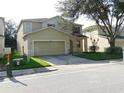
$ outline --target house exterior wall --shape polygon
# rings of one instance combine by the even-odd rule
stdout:
[[[42,29],[42,23],[38,22],[23,22],[23,30],[24,34],[28,34],[28,33],[36,31],[40,29]]]
[[[45,31],[40,31],[29,35],[26,37],[28,41],[28,51],[29,49],[28,54],[31,56],[35,55],[34,54],[34,41],[37,40],[41,41],[39,40],[44,41],[53,41],[51,40],[55,41],[53,40],[58,41],[65,41],[66,43],[66,47],[65,45],[66,49],[65,47],[67,55],[70,51],[70,37],[69,36],[64,34],[64,33],[56,31],[53,29],[49,28],[47,29],[43,30]]]
[[[115,46],[123,48],[121,47],[124,47],[124,39],[116,39],[115,44]]]
[[[44,28],[49,27],[46,25],[51,24],[55,24],[55,28],[58,28],[58,21],[60,20],[59,17],[56,17],[52,18],[48,20],[43,22],[42,24],[42,28]]]
[[[55,24],[55,28],[58,28],[58,23],[59,17],[54,17],[48,20],[43,22],[44,23],[40,22],[35,22],[29,21],[25,21],[21,24],[23,24],[23,30],[24,34],[30,33],[31,32],[36,31],[40,29],[47,28],[48,26],[46,25],[51,24]]]
[[[77,46],[77,42],[76,38],[73,37],[72,39],[73,45],[73,52],[79,52]]]
[[[19,30],[18,29],[17,38],[17,48],[20,53],[22,49],[21,50],[22,46],[21,43],[22,45],[24,41],[23,40],[23,26],[22,24]]]
[[[0,18],[0,35],[3,35],[4,36],[5,25],[4,18]]]
[[[105,37],[99,36],[99,39],[98,44],[99,50],[97,51],[101,52],[105,52],[105,49],[109,47],[110,47],[110,46],[107,39]]]
[[[0,58],[3,57],[4,53],[5,41],[4,33],[5,31],[5,25],[4,18],[0,18]]]
[[[24,28],[23,23],[18,31],[17,36],[17,48],[20,53],[23,54],[23,46],[24,48],[24,54],[28,54],[27,45],[28,47],[27,43],[27,40],[24,40],[23,36],[24,36],[23,30],[24,32]]]
[[[99,37],[99,40],[97,46],[100,48],[96,51],[100,52],[104,52],[107,47],[108,49],[109,45],[108,40],[107,39],[103,37]],[[91,40],[88,38],[88,51],[90,51],[90,46],[92,46]],[[98,38],[94,39],[97,40],[97,39]]]
[[[38,22],[32,22],[32,31],[35,31],[39,29],[42,29],[42,23]]]
[[[4,54],[4,46],[5,40],[4,42],[4,37],[0,37],[0,59]]]
[[[90,51],[89,47],[92,46],[91,39],[91,38],[96,40],[99,39],[97,46],[99,47],[98,52],[104,52],[105,50],[105,48],[109,47],[109,45],[108,40],[104,37],[99,35],[98,31],[96,30],[97,31],[88,32],[84,34],[89,37],[88,40],[87,44],[88,42],[88,51]]]
[[[73,24],[71,22],[62,18],[62,17],[57,16],[55,17],[54,17],[45,21],[41,22],[36,22],[28,21],[24,21],[23,24],[24,34],[26,34],[30,32],[36,31],[40,29],[47,28],[48,26],[48,24],[54,24],[56,29],[64,31],[70,33],[70,34],[73,33],[73,27],[72,29]],[[80,32],[79,30],[80,34],[82,30],[82,26],[77,24],[74,24],[75,26],[79,26],[80,28]]]

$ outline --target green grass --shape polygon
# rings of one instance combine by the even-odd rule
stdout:
[[[43,60],[40,59],[35,57],[30,57],[30,61],[27,61],[26,57],[23,61],[23,64],[19,65],[21,66],[16,66],[12,65],[12,69],[16,70],[23,69],[35,68],[42,67],[46,67],[50,66],[48,63]]]
[[[26,56],[22,56],[18,53],[12,53],[11,56],[11,66],[13,70],[27,69],[33,68],[46,67],[50,66],[50,64],[49,64],[45,61],[41,59],[34,57],[30,57],[30,61],[29,59],[28,61]],[[16,66],[14,65],[12,60],[16,58],[23,58],[22,64],[18,66]],[[4,64],[8,63],[7,62],[7,54],[4,58]]]
[[[10,56],[11,57],[11,61],[16,58],[22,58],[23,57],[20,53],[16,52],[12,52]],[[2,60],[4,64],[7,64],[7,59],[8,55],[5,55]]]
[[[79,57],[93,60],[97,61],[104,60],[118,59],[122,58],[122,54],[120,53],[109,53],[99,52],[95,53],[85,52],[86,53],[75,54],[75,56]]]

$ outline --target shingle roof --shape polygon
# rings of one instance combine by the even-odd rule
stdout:
[[[48,20],[48,18],[38,18],[34,19],[24,19],[21,21],[29,21],[38,22],[42,22]]]

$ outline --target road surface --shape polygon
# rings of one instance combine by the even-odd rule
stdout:
[[[57,73],[46,74],[37,74],[26,76],[19,77],[8,80],[9,79],[1,80],[0,83],[0,93],[124,93],[124,64],[114,64],[110,65],[102,66],[97,67],[89,68],[66,71],[61,71]]]

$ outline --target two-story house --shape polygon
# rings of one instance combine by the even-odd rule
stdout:
[[[67,54],[75,52],[78,52],[87,51],[87,37],[81,34],[82,28],[82,26],[78,24],[73,23],[59,16],[57,16],[50,18],[32,19],[28,19],[22,20],[17,30],[17,43],[18,51],[22,53],[20,54],[23,54],[31,56],[35,56],[52,55],[60,55]]]
[[[4,48],[5,40],[4,35],[5,29],[5,25],[4,18],[0,17],[0,58],[3,57],[4,53]]]

